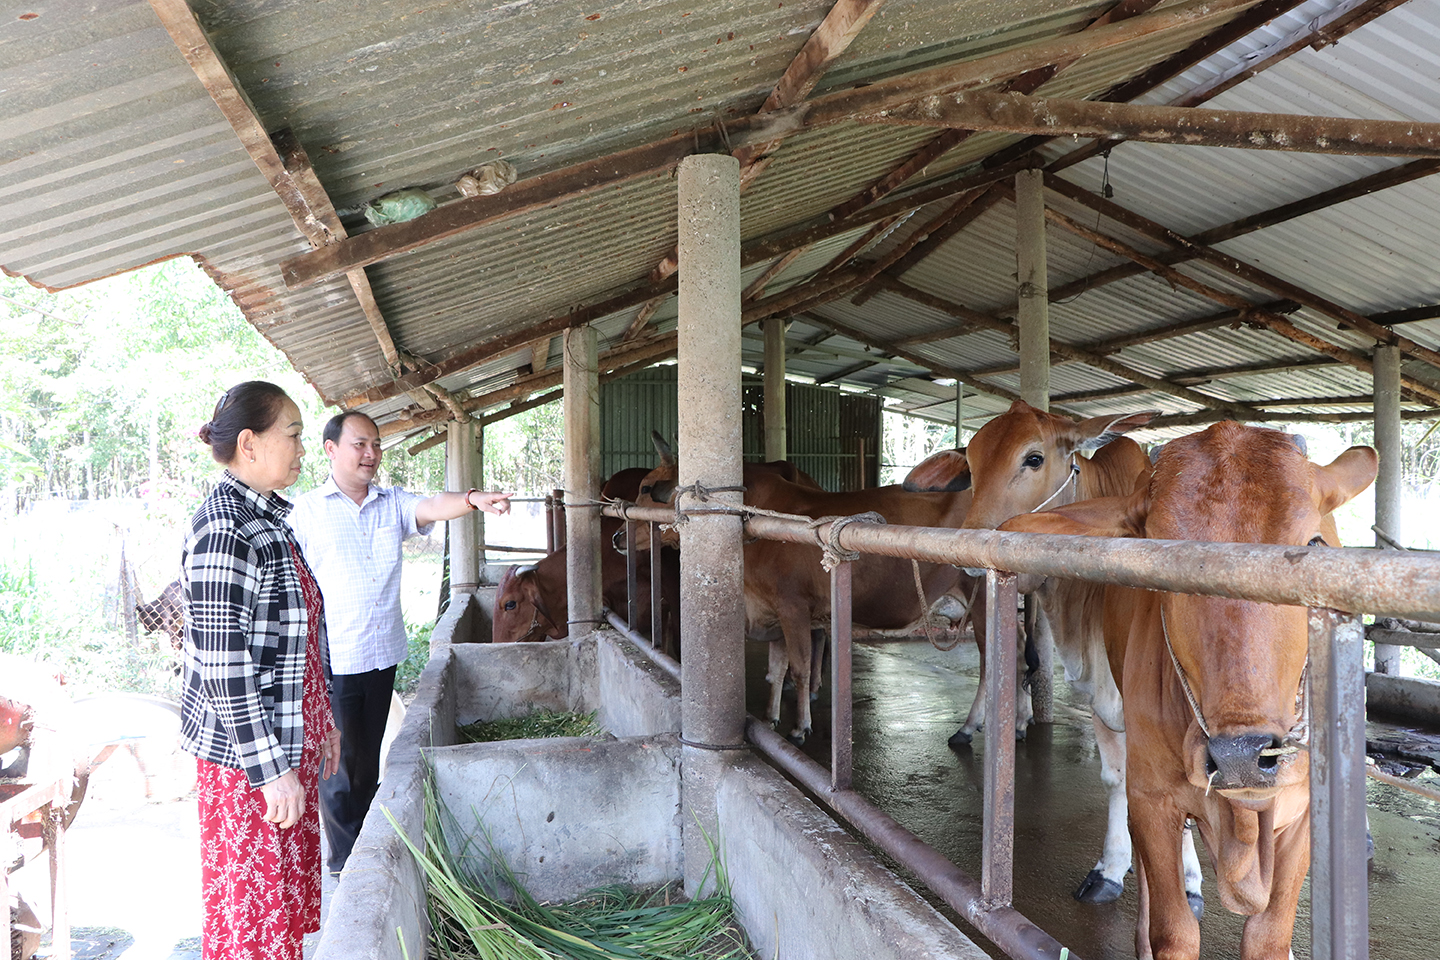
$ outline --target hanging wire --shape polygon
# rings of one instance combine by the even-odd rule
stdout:
[[[1068,299],[1053,301],[1057,304],[1069,304],[1074,302],[1089,291],[1089,278],[1092,274],[1092,268],[1097,250],[1096,246],[1092,244],[1089,258],[1084,269],[1086,276],[1086,286]],[[1114,191],[1109,178],[1108,166],[1112,147],[1104,150],[1101,155],[1105,159],[1102,174],[1101,195],[1106,200],[1113,198]],[[1096,215],[1095,232],[1099,231],[1102,214],[1097,210]]]

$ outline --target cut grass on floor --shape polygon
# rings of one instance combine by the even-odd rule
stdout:
[[[595,713],[538,711],[523,717],[481,721],[456,728],[460,742],[473,743],[558,737],[599,737],[607,735],[605,729],[597,722]]]
[[[595,891],[573,904],[554,905],[535,902],[510,867],[481,834],[457,843],[460,827],[427,780],[425,791],[424,853],[417,849],[392,818],[391,823],[426,875],[432,935],[431,950],[441,960],[749,960],[743,937],[732,923],[728,882],[716,856],[711,862],[717,893],[695,900],[676,899],[671,887],[645,896],[614,888]],[[497,891],[510,891],[514,897],[502,900]]]

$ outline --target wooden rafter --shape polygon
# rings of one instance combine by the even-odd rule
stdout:
[[[248,96],[214,46],[186,0],[151,0],[152,8],[266,180],[283,203],[299,230],[316,249],[348,236],[303,147],[288,128],[270,135]],[[404,372],[402,355],[383,316],[363,268],[346,270],[347,278],[393,376]],[[433,408],[435,402],[419,391],[411,394],[417,403]]]
[[[690,153],[712,151],[725,139],[741,147],[861,117],[916,98],[950,90],[992,85],[1037,69],[1158,34],[1199,29],[1253,4],[1256,0],[1183,0],[1159,10],[1075,35],[1034,43],[1014,50],[879,81],[860,88],[842,90],[760,116],[726,121],[726,136],[713,126],[521,181],[498,194],[457,200],[410,222],[378,228],[283,262],[280,269],[288,287],[297,288],[532,209],[559,203],[644,176],[666,173]]]
[[[1149,237],[1183,250],[1193,257],[1245,281],[1316,311],[1381,343],[1396,345],[1407,356],[1423,361],[1440,370],[1440,353],[1375,323],[1369,318],[1281,279],[1207,245],[1190,240],[1116,204],[1057,178],[1047,176],[1047,185],[1073,200]]]
[[[757,117],[798,104],[808,95],[832,63],[848,46],[879,9],[884,0],[837,0],[820,24],[811,34],[756,113]],[[738,147],[732,152],[740,164],[740,188],[743,192],[763,171],[786,137],[783,133],[771,139]],[[678,248],[672,248],[650,273],[650,282],[660,282],[678,270]],[[638,337],[645,325],[637,318],[622,338],[628,340]]]
[[[1183,145],[1346,155],[1440,157],[1440,123],[1325,117],[1036,97],[1021,94],[968,90],[929,96],[875,112],[871,117],[879,121],[1028,135],[1065,135]]]
[[[1246,59],[1230,70],[1192,89],[1168,104],[1177,107],[1194,106],[1205,102],[1302,51],[1334,43],[1349,33],[1407,0],[1349,0],[1334,10],[1309,22]],[[1243,14],[1225,28],[1203,39],[1191,48],[1109,91],[1096,100],[1127,101],[1178,75],[1199,60],[1207,57],[1300,4],[1297,0],[1267,0]],[[1067,154],[1049,167],[1055,172],[1088,159],[1115,145],[1115,141],[1096,142]]]
[[[1250,318],[1286,338],[1372,375],[1374,366],[1369,358],[1302,330],[1284,317],[1259,309],[1238,296],[1227,293],[1186,275],[1123,243],[1066,217],[1057,211],[1047,208],[1045,215],[1047,221],[1116,254],[1127,257],[1146,266],[1150,271],[1175,286],[1182,287],[1217,303],[1239,310],[1248,310]],[[1440,402],[1440,390],[1409,377],[1402,377],[1402,390],[1431,402]]]

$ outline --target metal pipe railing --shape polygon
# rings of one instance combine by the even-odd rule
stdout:
[[[1230,544],[1025,534],[850,523],[834,539],[845,550],[988,569],[986,637],[992,651],[986,681],[991,710],[986,722],[992,731],[1014,727],[1014,659],[999,654],[1015,634],[1015,577],[996,570],[1311,607],[1309,643],[1311,686],[1312,955],[1318,960],[1363,960],[1368,954],[1368,903],[1366,887],[1363,627],[1337,610],[1424,619],[1440,615],[1440,558],[1397,553],[1251,544]],[[1014,958],[1059,957],[1060,945],[1010,907],[1012,884],[1014,748],[1006,737],[988,737],[982,880],[978,889],[954,867],[850,791],[848,757],[835,753],[830,774],[752,719],[747,735],[758,748],[923,880]],[[747,516],[746,536],[815,545],[829,540],[830,526],[770,516]],[[848,656],[836,648],[834,692],[834,740],[849,745]],[[849,623],[849,571],[833,582],[832,624]],[[627,517],[674,523],[674,512],[663,508],[629,508]]]
[[[607,620],[614,629],[627,639],[654,663],[678,681],[680,680],[680,664],[662,651],[652,646],[649,641],[630,627],[618,614],[606,607],[602,610]]]

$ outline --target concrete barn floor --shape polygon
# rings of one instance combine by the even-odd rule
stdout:
[[[970,749],[952,751],[946,742],[967,714],[978,679],[978,659],[972,642],[942,653],[923,640],[856,643],[853,657],[855,789],[972,875],[979,877],[983,764],[986,734],[980,733]],[[1133,958],[1136,897],[1132,876],[1119,902],[1100,906],[1077,903],[1070,894],[1098,858],[1104,828],[1106,798],[1098,776],[1098,754],[1090,721],[1062,680],[1057,680],[1056,723],[1031,726],[1027,739],[1017,744],[1015,886],[1017,907],[1083,960]],[[1440,805],[1371,780],[1368,787],[1370,823],[1377,850],[1370,871],[1371,956],[1388,960],[1430,960],[1440,942],[1440,912],[1433,908],[1440,886]],[[1202,924],[1202,955],[1209,960],[1238,957],[1242,918],[1226,912],[1220,904],[1208,858],[1202,847],[1207,912]],[[747,653],[747,705],[752,715],[763,716],[766,694],[764,645],[750,644]],[[813,715],[817,732],[804,747],[806,753],[829,766],[829,676]],[[1301,960],[1309,957],[1309,883],[1301,897],[1293,954]],[[1003,955],[962,922],[961,927],[996,957]],[[787,691],[783,729],[788,729],[794,702]],[[954,912],[935,901],[954,920]]]

